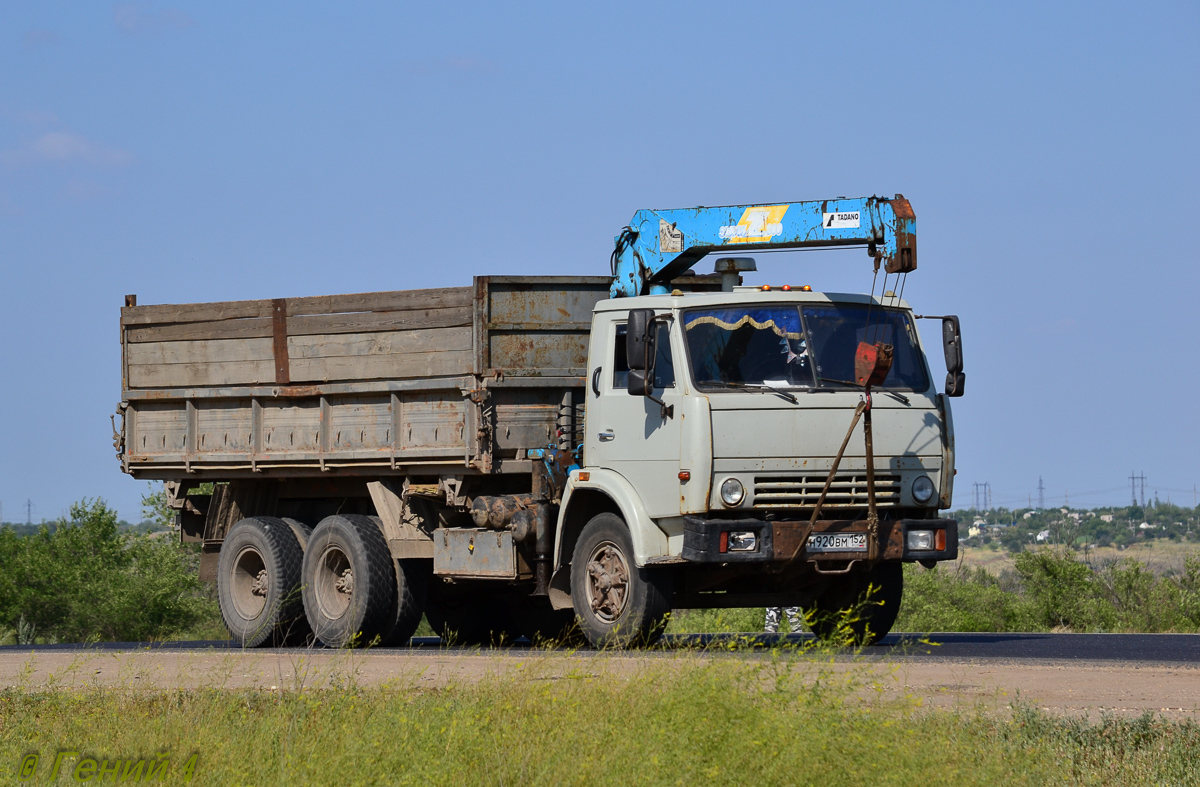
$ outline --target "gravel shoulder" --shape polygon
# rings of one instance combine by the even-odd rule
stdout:
[[[600,653],[584,651],[500,650],[417,648],[358,652],[322,650],[74,650],[0,651],[0,687],[31,691],[99,688],[145,690],[198,689],[204,688],[282,690],[386,686],[398,688],[435,688],[498,679],[558,680],[581,679],[624,679],[666,659],[714,662],[729,659],[766,659],[762,654],[698,652]],[[1172,719],[1200,719],[1200,665],[1141,662],[928,658],[798,660],[800,670],[832,672],[861,682],[863,692],[910,697],[929,708],[976,707],[1004,712],[1018,699],[1053,713],[1097,719],[1104,713],[1128,717],[1150,712]]]

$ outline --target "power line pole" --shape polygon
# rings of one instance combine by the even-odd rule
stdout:
[[[991,497],[990,482],[975,482],[973,485],[973,505],[976,511],[991,510]]]
[[[31,515],[32,507],[32,503],[30,499],[27,499],[26,507],[27,509],[27,525],[32,525],[32,513]]]
[[[1042,477],[1039,475],[1038,493],[1039,491],[1039,501],[1038,506],[1039,510],[1045,508],[1045,502],[1044,495],[1045,489]]]
[[[1140,481],[1141,502],[1141,506],[1145,508],[1145,484],[1146,478],[1143,471],[1140,475],[1134,475],[1131,470],[1130,482],[1131,480],[1131,486],[1132,506],[1139,506],[1138,495],[1138,485]]]

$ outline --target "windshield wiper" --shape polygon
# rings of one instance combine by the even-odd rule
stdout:
[[[899,393],[892,391],[879,391],[879,393],[892,397],[906,405],[910,404],[909,398]],[[850,381],[841,380],[830,378],[817,377],[819,382],[829,382],[856,387],[860,387],[858,384]],[[833,389],[824,389],[828,391]]]
[[[701,385],[709,385],[730,388],[763,392],[764,393],[773,393],[779,395],[794,404],[799,404],[798,400],[794,395],[789,392],[767,384],[755,384],[727,381],[706,380],[697,383]]]
[[[828,382],[857,387],[861,387],[859,384],[853,381],[842,380],[833,378],[826,378],[818,376],[817,377],[818,382]]]

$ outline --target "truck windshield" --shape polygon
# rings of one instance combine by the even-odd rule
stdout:
[[[816,304],[799,306],[739,306],[685,311],[683,323],[694,381],[698,387],[845,387],[854,385],[854,355],[859,341],[892,343],[894,350],[893,365],[881,388],[922,391],[928,389],[928,378],[910,319],[903,311],[857,304]]]

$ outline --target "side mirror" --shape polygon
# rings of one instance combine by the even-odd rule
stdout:
[[[629,311],[626,333],[626,349],[627,363],[630,370],[639,370],[648,372],[653,369],[655,354],[655,332],[653,323],[654,313],[651,309],[634,309]]]
[[[946,367],[949,373],[953,375],[963,371],[963,358],[961,340],[961,334],[959,318],[954,315],[949,315],[943,318],[943,341]]]
[[[946,365],[948,372],[946,380],[946,395],[950,397],[959,397],[964,394],[965,376],[962,371],[963,367],[963,358],[960,321],[956,315],[949,315],[943,318],[943,340]]]
[[[673,405],[668,405],[653,395],[655,374],[656,338],[658,331],[653,310],[647,309],[634,309],[629,312],[626,330],[626,358],[628,367],[627,390],[629,394],[644,397],[660,405],[661,415],[664,419],[673,417]]]

